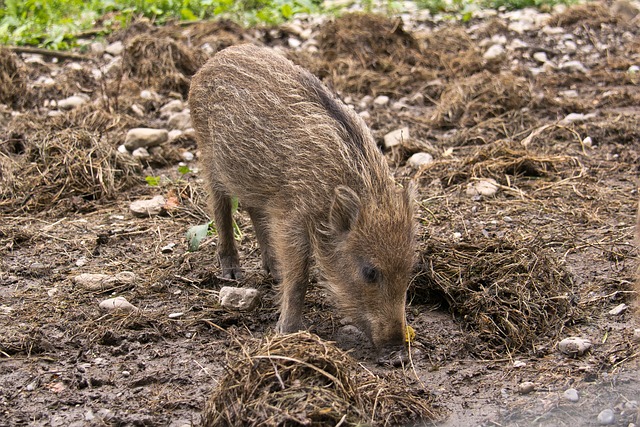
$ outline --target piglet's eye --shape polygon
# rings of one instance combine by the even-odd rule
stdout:
[[[379,282],[382,276],[380,270],[372,266],[366,266],[362,267],[362,275],[364,279],[367,283],[375,283]]]

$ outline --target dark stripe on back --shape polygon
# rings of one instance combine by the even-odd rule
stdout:
[[[347,108],[339,103],[327,90],[323,85],[318,78],[307,72],[302,72],[300,76],[303,86],[310,89],[317,97],[319,102],[331,117],[338,122],[338,125],[342,127],[347,135],[346,143],[362,154],[366,154],[365,146],[366,142],[361,129],[348,114],[345,110]]]

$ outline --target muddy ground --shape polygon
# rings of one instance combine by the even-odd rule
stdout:
[[[155,27],[144,20],[78,52],[80,59],[1,51],[0,192],[0,424],[49,426],[112,425],[179,426],[199,424],[203,404],[243,349],[272,334],[277,317],[273,280],[260,270],[259,253],[247,215],[240,209],[236,216],[246,278],[238,284],[221,279],[215,254],[216,235],[206,238],[198,251],[187,251],[186,229],[207,222],[205,197],[197,169],[197,148],[191,131],[160,110],[172,100],[185,101],[190,76],[213,52],[240,41],[272,46],[318,75],[366,119],[400,183],[416,182],[420,249],[406,316],[416,333],[410,366],[400,369],[376,366],[369,348],[343,322],[320,286],[313,286],[307,301],[306,320],[310,330],[348,350],[371,374],[403,385],[405,393],[431,400],[438,418],[424,423],[452,426],[598,425],[600,411],[612,409],[611,426],[638,426],[640,393],[640,324],[633,312],[638,253],[633,241],[640,169],[640,22],[634,3],[597,3],[548,14],[534,11],[495,14],[484,12],[465,23],[458,19],[433,19],[420,12],[405,15],[405,23],[383,16],[349,15],[339,19],[309,18],[277,28],[246,30],[227,22]],[[171,140],[141,159],[118,150],[129,128],[178,128]],[[225,312],[218,304],[218,289],[228,284],[258,287],[263,298],[252,313]],[[114,281],[99,289],[87,289],[72,280],[81,273],[119,274],[125,270],[135,273],[134,281]],[[158,195],[168,199],[163,214],[140,218],[131,214],[129,203]],[[584,355],[570,357],[559,352],[557,342],[572,335],[591,340],[592,348]],[[101,311],[97,304],[112,296],[122,296],[141,310],[131,313]],[[410,132],[397,146],[384,147],[384,135],[405,126]],[[430,153],[434,161],[414,167],[407,160],[416,152]],[[81,106],[59,108],[56,101],[82,94]],[[492,194],[473,194],[474,185],[489,180]],[[572,403],[562,395],[569,387],[578,390],[579,400]],[[120,40],[124,52],[102,50]],[[616,315],[609,312],[622,303],[629,307]],[[160,177],[158,185],[149,185],[144,177]]]

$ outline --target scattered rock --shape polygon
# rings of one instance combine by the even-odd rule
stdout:
[[[141,118],[145,116],[146,113],[143,107],[138,104],[132,104],[130,107],[130,109],[136,116],[141,117]]]
[[[598,414],[597,420],[599,425],[611,425],[615,423],[615,415],[612,409],[605,409]]]
[[[518,386],[518,392],[521,394],[528,394],[534,391],[535,389],[535,384],[532,382],[527,381],[520,383]]]
[[[541,63],[545,63],[548,62],[548,58],[546,53],[544,52],[536,52],[533,54],[533,58],[537,61]]]
[[[299,39],[293,37],[289,37],[288,42],[289,47],[295,49],[300,47],[302,43]]]
[[[574,403],[579,401],[579,395],[577,390],[573,388],[568,388],[570,389],[565,390],[563,394],[563,397],[567,400]]]
[[[190,113],[186,111],[176,113],[170,116],[168,120],[167,124],[170,129],[177,129],[184,130],[192,127]]]
[[[138,128],[129,130],[125,138],[124,146],[130,151],[132,151],[140,147],[144,147],[146,148],[156,146],[168,140],[168,131],[164,129]]]
[[[494,195],[499,191],[499,186],[497,182],[493,179],[483,179],[468,183],[466,191],[467,195],[472,197],[477,196],[482,196],[489,197]]]
[[[401,145],[403,141],[409,140],[409,127],[402,127],[404,128],[397,129],[388,133],[384,137],[384,147],[389,148],[396,146]]]
[[[184,161],[189,162],[193,161],[195,157],[196,156],[192,153],[188,151],[184,151],[181,155]]]
[[[513,366],[515,368],[519,368],[527,366],[525,365],[527,364],[523,361],[514,361]]]
[[[503,45],[499,44],[494,44],[484,53],[483,58],[489,62],[496,62],[501,60],[506,56],[506,51]]]
[[[144,147],[141,147],[137,148],[131,153],[133,157],[142,160],[150,159],[151,155],[148,150]]]
[[[582,64],[582,62],[575,60],[577,61],[569,61],[564,63],[560,65],[560,69],[572,72],[588,73],[588,69]]]
[[[126,147],[125,148],[124,144],[122,144],[118,146],[117,151],[121,154],[130,154]]]
[[[131,312],[136,311],[139,309],[133,305],[126,300],[126,298],[119,296],[121,297],[110,298],[101,302],[99,306],[101,309],[109,311],[120,311]]]
[[[375,107],[383,107],[387,105],[389,103],[390,99],[389,97],[384,95],[380,95],[373,100],[373,103]]]
[[[423,152],[419,152],[412,155],[408,160],[408,164],[414,168],[418,168],[425,165],[431,164],[433,161],[433,157],[431,154]]]
[[[100,42],[92,42],[89,47],[91,52],[97,55],[102,55],[105,51],[106,47],[104,43]]]
[[[110,44],[105,48],[105,52],[111,55],[116,56],[121,55],[124,49],[124,45],[121,41],[117,41]]]
[[[591,119],[597,116],[596,115],[595,113],[584,114],[580,113],[570,113],[564,118],[560,121],[560,124],[565,125],[566,125],[578,122],[583,122]]]
[[[151,90],[142,90],[140,93],[140,98],[148,100],[158,102],[161,100],[161,96],[156,92]]]
[[[174,141],[178,138],[183,135],[184,132],[182,130],[178,129],[173,129],[168,132],[168,142],[170,143]]]
[[[166,204],[166,200],[163,196],[159,195],[149,200],[140,200],[132,202],[129,207],[131,212],[134,216],[141,217],[148,217],[158,215],[164,212],[164,205]]]
[[[259,301],[259,294],[257,290],[253,288],[241,288],[224,286],[219,290],[219,297],[220,305],[227,310],[240,311],[249,311],[256,307]]]
[[[169,243],[161,248],[161,252],[164,253],[171,253],[176,245],[175,243]]]
[[[97,273],[82,273],[72,278],[72,282],[77,285],[81,286],[90,291],[99,291],[112,288],[115,286],[132,284],[136,281],[136,277],[135,273],[128,271],[124,271],[114,275]]]
[[[573,356],[579,356],[583,354],[589,350],[592,345],[590,340],[577,337],[569,337],[564,339],[558,343],[558,347],[559,351],[566,355]]]
[[[635,328],[633,334],[633,338],[635,342],[639,342],[640,344],[640,328]]]
[[[609,315],[616,316],[621,314],[625,311],[626,311],[628,307],[626,304],[622,303],[612,309],[608,312]]]
[[[159,111],[160,111],[161,117],[167,117],[171,115],[169,114],[180,112],[184,110],[185,108],[184,102],[178,99],[176,99],[167,103],[161,107]]]
[[[89,97],[85,95],[74,95],[67,98],[57,101],[57,108],[64,110],[70,110],[75,108],[88,102]]]
[[[582,141],[582,145],[585,147],[589,148],[593,148],[593,141],[591,137],[587,136]]]
[[[176,313],[171,313],[167,316],[171,319],[179,318],[180,317],[184,315],[184,313],[182,312],[174,312]]]

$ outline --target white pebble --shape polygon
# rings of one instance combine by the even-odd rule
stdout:
[[[167,316],[171,319],[179,318],[180,317],[184,315],[184,313],[182,312],[174,312],[176,313],[171,313]]]
[[[478,196],[484,196],[489,197],[495,195],[498,191],[499,187],[497,183],[494,179],[484,179],[471,182],[467,185],[466,194],[471,197]]]
[[[382,107],[387,105],[388,104],[390,99],[389,97],[384,95],[379,95],[381,96],[376,97],[373,101],[374,106],[378,107]]]
[[[625,311],[626,311],[628,307],[626,304],[622,303],[612,309],[608,312],[609,315],[616,316],[621,314]]]
[[[527,364],[523,361],[514,361],[513,366],[515,368],[519,368],[527,366],[525,365]]]
[[[131,312],[136,311],[139,309],[127,301],[125,297],[115,297],[103,301],[98,305],[101,309],[109,311],[120,311]]]
[[[579,395],[577,390],[573,388],[568,388],[570,389],[565,390],[563,394],[563,397],[567,400],[574,403],[579,401]]]
[[[506,51],[503,45],[499,44],[494,44],[484,53],[483,58],[490,62],[494,61],[498,61],[504,58]]]
[[[433,157],[431,154],[423,152],[419,152],[414,154],[409,158],[407,163],[411,166],[415,168],[419,168],[419,167],[433,163]]]
[[[384,137],[384,147],[389,148],[396,146],[401,145],[403,141],[409,140],[409,127],[402,127],[404,128],[397,129],[391,132],[387,133]]]

